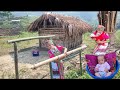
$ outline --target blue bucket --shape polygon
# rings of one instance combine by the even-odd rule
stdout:
[[[32,53],[33,56],[39,56],[39,50],[33,50]]]
[[[101,78],[94,75],[89,71],[89,68],[87,64],[86,69],[87,72],[92,78],[97,79],[111,79],[118,73],[120,65],[119,64],[118,59],[116,62],[116,71],[115,69],[114,74],[113,72],[110,76]]]

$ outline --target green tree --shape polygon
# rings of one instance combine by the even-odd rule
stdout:
[[[7,18],[8,20],[12,17],[13,17],[12,13],[9,11],[0,11],[0,18]]]

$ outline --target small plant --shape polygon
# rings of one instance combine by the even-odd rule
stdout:
[[[120,70],[115,76],[113,79],[120,79]]]
[[[78,74],[75,70],[71,70],[65,75],[65,79],[77,79],[79,75]]]

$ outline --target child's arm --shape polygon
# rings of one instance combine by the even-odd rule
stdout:
[[[98,66],[99,67],[98,63],[95,68],[95,72],[98,72],[99,70]]]
[[[110,66],[106,61],[106,65],[105,72],[108,72],[110,70]]]
[[[62,47],[64,48],[64,53],[67,57],[67,48],[66,47]]]

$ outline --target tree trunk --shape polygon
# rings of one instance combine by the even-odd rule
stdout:
[[[116,21],[117,15],[117,11],[99,11],[98,16],[98,18],[99,24],[105,26],[105,30],[110,36],[110,45],[114,45],[115,41],[114,43],[115,39],[115,35],[114,35],[116,30],[115,29]]]

